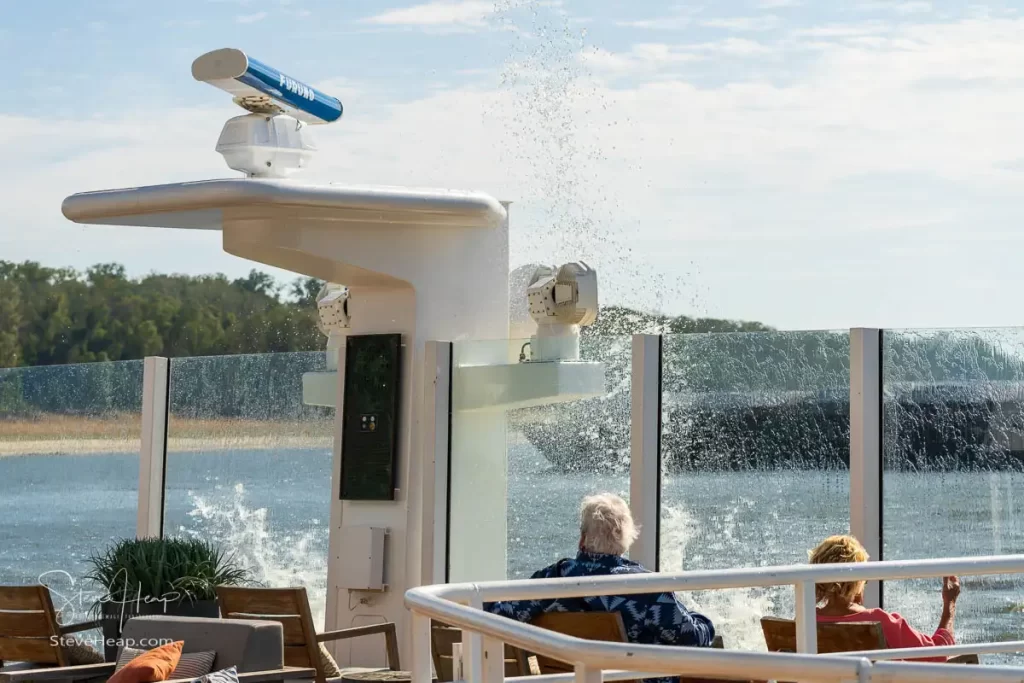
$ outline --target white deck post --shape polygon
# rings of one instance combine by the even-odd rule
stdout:
[[[662,390],[662,336],[637,334],[632,337],[630,499],[630,507],[635,521],[641,528],[640,536],[630,549],[630,558],[653,571],[658,571],[659,565],[661,466]]]
[[[423,412],[421,443],[424,482],[422,507],[425,518],[422,533],[423,572],[430,572],[423,580],[424,584],[444,583],[448,582],[448,531],[451,407],[452,342],[428,341],[425,345],[424,359]]]
[[[503,683],[505,673],[504,666],[504,644],[501,640],[489,637],[483,638],[483,671],[485,683]]]
[[[603,679],[603,670],[582,664],[575,664],[574,671],[575,676],[574,683],[602,683]]]
[[[169,402],[169,359],[161,357],[146,357],[144,361],[143,389],[137,520],[137,538],[160,538],[163,532],[164,484],[166,462],[167,430]]]
[[[814,581],[801,581],[795,585],[795,612],[797,648],[798,653],[817,654],[816,603]]]
[[[462,634],[463,671],[468,683],[484,683],[485,679],[484,640],[482,634],[463,629]],[[483,609],[483,602],[477,593],[470,601],[469,606],[474,609]]]
[[[412,635],[412,654],[413,658],[411,672],[412,683],[432,683],[431,630],[431,621],[429,617],[421,614],[413,613],[411,621]]]
[[[881,330],[870,328],[855,328],[850,330],[850,531],[863,545],[873,561],[883,560],[882,531],[882,385]],[[882,606],[881,582],[869,582],[865,588],[864,605],[870,608]]]

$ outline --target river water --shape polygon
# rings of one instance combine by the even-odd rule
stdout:
[[[268,585],[304,585],[309,589],[318,621],[323,624],[330,486],[330,454],[328,449],[294,450],[269,449],[174,453],[168,455],[165,529],[168,534],[201,535],[222,544]],[[0,584],[35,582],[41,576],[54,589],[56,604],[81,617],[97,593],[83,578],[90,557],[111,539],[134,534],[138,472],[136,456],[129,454],[78,456],[21,456],[0,458]],[[799,563],[823,536],[848,531],[847,472],[768,472],[697,474],[667,477],[662,490],[661,567],[663,571]],[[1024,474],[886,474],[884,486],[885,558],[890,559],[1024,552],[1024,529],[1016,497],[1024,484]],[[628,495],[627,475],[556,473],[530,444],[509,446],[509,576],[519,578],[574,551],[577,538],[577,509],[582,495],[605,490]],[[1017,577],[965,580],[955,632],[960,642],[1024,639],[1024,582]],[[729,648],[764,649],[758,621],[762,615],[791,616],[794,605],[790,589],[753,589],[684,594],[684,603],[711,616]],[[902,613],[921,631],[933,631],[941,608],[938,580],[889,582],[884,586],[885,608]],[[985,661],[1009,661],[1000,656]]]

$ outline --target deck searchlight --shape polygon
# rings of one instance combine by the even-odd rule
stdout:
[[[310,182],[288,176],[305,167],[314,150],[309,131],[342,117],[341,102],[236,50],[226,49],[203,54],[191,66],[195,79],[226,91],[244,111],[224,125],[217,148],[231,167],[245,175],[80,192],[65,198],[61,210],[68,220],[81,224],[206,231],[218,234],[223,250],[230,255],[330,282],[316,296],[321,331],[327,337],[325,366],[286,381],[302,383],[304,404],[335,408],[327,569],[325,631],[386,622],[396,622],[402,661],[412,659],[411,621],[403,601],[407,588],[443,582],[502,580],[507,577],[508,525],[508,411],[605,395],[605,365],[579,358],[579,329],[593,322],[597,311],[597,273],[583,263],[541,267],[514,295],[515,303],[531,302],[514,339],[510,339],[509,204],[480,191],[413,187]],[[160,490],[168,424],[155,420],[143,440],[146,468],[140,467],[140,490]],[[340,666],[385,667],[383,652],[351,640],[329,644]],[[158,495],[139,514],[138,535],[159,537],[164,522]],[[158,367],[171,364],[146,363],[145,394],[159,395]]]
[[[340,101],[257,60],[236,49],[224,48],[201,55],[192,63],[192,75],[196,80],[208,83],[231,95],[235,104],[250,113],[229,119],[225,124],[215,149],[224,156],[229,167],[244,173],[249,177],[286,177],[306,167],[316,148],[307,125],[327,124],[339,119],[344,111]]]

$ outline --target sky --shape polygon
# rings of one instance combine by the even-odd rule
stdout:
[[[394,0],[180,0],[158,3],[133,0],[0,0],[0,55],[6,71],[0,98],[0,259],[82,268],[98,262],[121,262],[133,276],[154,272],[246,274],[255,264],[222,253],[218,233],[73,225],[59,213],[63,197],[79,191],[236,176],[213,149],[224,121],[243,112],[222,92],[191,78],[191,61],[212,48],[235,47],[343,100],[344,118],[315,130],[320,151],[303,177],[311,182],[404,185],[480,190],[510,202],[512,264],[585,260],[598,269],[601,301],[664,311],[759,321],[784,329],[1016,326],[1024,322],[1014,300],[1024,289],[1024,232],[1024,3],[970,4],[921,0],[724,0],[686,3],[608,0],[441,0],[419,4]]]

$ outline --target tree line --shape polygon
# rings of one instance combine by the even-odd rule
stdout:
[[[231,280],[223,275],[194,276],[153,274],[138,278],[130,278],[121,264],[99,264],[84,270],[47,267],[35,262],[16,263],[0,260],[0,367],[36,366],[140,359],[152,355],[176,357],[319,350],[324,344],[317,327],[316,295],[323,283],[313,278],[299,278],[282,287],[267,273],[254,270],[246,277]]]

